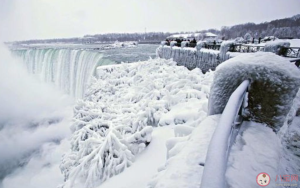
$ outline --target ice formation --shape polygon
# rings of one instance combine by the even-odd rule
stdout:
[[[196,47],[197,50],[199,50],[204,47],[204,46],[206,42],[204,41],[198,41]]]
[[[74,122],[72,127],[73,133],[71,144],[71,150],[65,154],[62,161],[61,168],[66,180],[64,187],[70,187],[83,184],[87,187],[93,187],[100,184],[109,178],[121,172],[133,163],[136,154],[142,151],[149,143],[151,139],[152,126],[174,125],[183,124],[177,131],[177,135],[188,135],[195,126],[206,116],[209,87],[212,81],[212,74],[210,73],[203,75],[199,69],[188,71],[185,67],[177,66],[175,62],[168,60],[157,59],[144,62],[97,67],[98,80],[94,80],[84,99],[79,101],[74,109]]]
[[[170,44],[171,47],[176,46],[177,42],[178,41],[171,41]]]
[[[274,53],[278,55],[283,55],[285,53],[283,47],[290,47],[290,42],[286,41],[278,40],[274,41],[271,41],[266,43],[264,49],[265,52],[270,52]]]
[[[181,47],[188,47],[190,42],[188,41],[182,41],[181,43]]]
[[[227,53],[232,46],[235,45],[235,41],[223,41],[220,48],[220,57],[221,61],[227,61],[225,60],[229,59],[229,55]]]
[[[187,67],[189,69],[200,68],[204,73],[210,70],[214,70],[223,60],[221,59],[218,51],[206,49],[196,50],[196,48],[184,48],[174,47],[164,46],[160,46],[157,50],[157,56],[161,58],[170,59],[172,58],[174,61],[178,63],[178,65]],[[227,59],[230,57],[226,55]]]
[[[229,97],[239,84],[246,79],[250,79],[251,83],[249,93],[249,98],[248,113],[244,115],[250,120],[253,121],[266,123],[276,131],[282,126],[285,118],[291,107],[292,102],[300,85],[300,72],[295,65],[292,64],[287,60],[272,53],[260,52],[252,54],[244,54],[231,59],[218,66],[216,72],[213,85],[212,86],[209,104],[209,114],[221,114]]]

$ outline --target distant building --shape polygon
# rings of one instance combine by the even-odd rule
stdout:
[[[206,32],[203,36],[203,40],[208,41],[212,41],[217,40],[217,35],[213,33],[209,32]]]

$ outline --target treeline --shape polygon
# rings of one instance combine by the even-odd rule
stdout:
[[[280,38],[300,38],[300,14],[289,18],[287,18],[275,20],[258,24],[252,23],[248,23],[244,24],[236,25],[229,27],[225,26],[221,28],[220,35],[226,39],[231,39],[239,37],[244,37],[247,33],[256,38],[268,36],[274,36]]]
[[[113,33],[103,34],[89,35],[85,35],[84,38],[88,39],[94,42],[101,41],[105,42],[122,41],[159,41],[164,40],[173,33],[155,32],[149,32],[147,33]]]
[[[83,36],[85,37],[71,38],[66,38],[48,39],[42,40],[44,39],[38,39],[23,41],[16,41],[13,43],[18,44],[25,44],[46,43],[95,43],[110,42],[121,41],[119,42],[128,41],[159,41],[164,40],[169,36],[176,33],[172,33],[166,32],[167,33],[161,32],[149,32],[147,33],[111,33],[105,34],[87,35]],[[183,33],[185,32],[180,32]]]
[[[213,29],[204,30],[200,31],[188,32],[179,32],[175,33],[163,32],[127,33],[111,33],[105,34],[85,35],[84,37],[55,39],[37,40],[18,41],[14,43],[18,43],[27,44],[36,43],[57,43],[61,42],[66,43],[89,43],[123,41],[160,41],[164,40],[169,36],[173,34],[196,33],[200,33],[211,32],[219,36],[219,38],[228,39],[233,39],[239,37],[243,37],[246,35],[249,39],[249,37],[262,38],[266,36],[274,36],[280,38],[300,38],[300,14],[289,18],[275,20],[258,24],[252,23],[241,24],[228,27],[229,26],[222,26],[221,30]]]
[[[102,41],[106,42],[119,41],[160,41],[164,40],[169,36],[175,34],[195,33],[200,33],[211,32],[217,34],[217,35],[220,34],[220,31],[216,29],[211,29],[207,30],[198,31],[190,32],[192,31],[186,32],[178,32],[174,33],[166,32],[167,33],[161,32],[157,32],[137,33],[114,33],[102,34],[90,35],[86,35],[83,37],[90,40],[93,42]]]

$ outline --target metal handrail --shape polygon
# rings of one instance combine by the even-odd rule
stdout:
[[[236,120],[239,115],[247,97],[246,92],[250,83],[250,80],[244,80],[239,86],[232,94],[229,99],[223,112],[217,127],[211,139],[206,158],[204,171],[203,172],[201,183],[201,188],[224,188],[227,186],[225,178],[225,174],[226,170],[229,153],[231,146],[234,141],[239,129],[236,125],[241,123],[237,123]]]

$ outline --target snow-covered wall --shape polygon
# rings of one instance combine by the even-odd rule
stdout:
[[[180,66],[184,66],[191,70],[197,67],[201,69],[203,73],[207,72],[209,70],[215,70],[215,69],[219,64],[228,59],[229,59],[229,55],[227,55],[222,58],[220,56],[219,52],[214,50],[204,49],[197,50],[196,48],[184,48],[174,47],[164,46],[160,46],[157,50],[157,56],[161,58],[167,59],[171,59],[171,58]]]
[[[291,108],[292,102],[300,86],[300,72],[293,63],[292,64],[286,59],[272,53],[260,52],[252,54],[244,54],[231,59],[221,64],[216,70],[210,96],[209,105],[209,115],[218,114],[222,113],[227,102],[231,94],[238,86],[241,82],[247,79],[251,80],[249,91],[248,111],[245,115],[249,120],[258,122],[265,123],[276,131],[283,125],[285,117]]]

